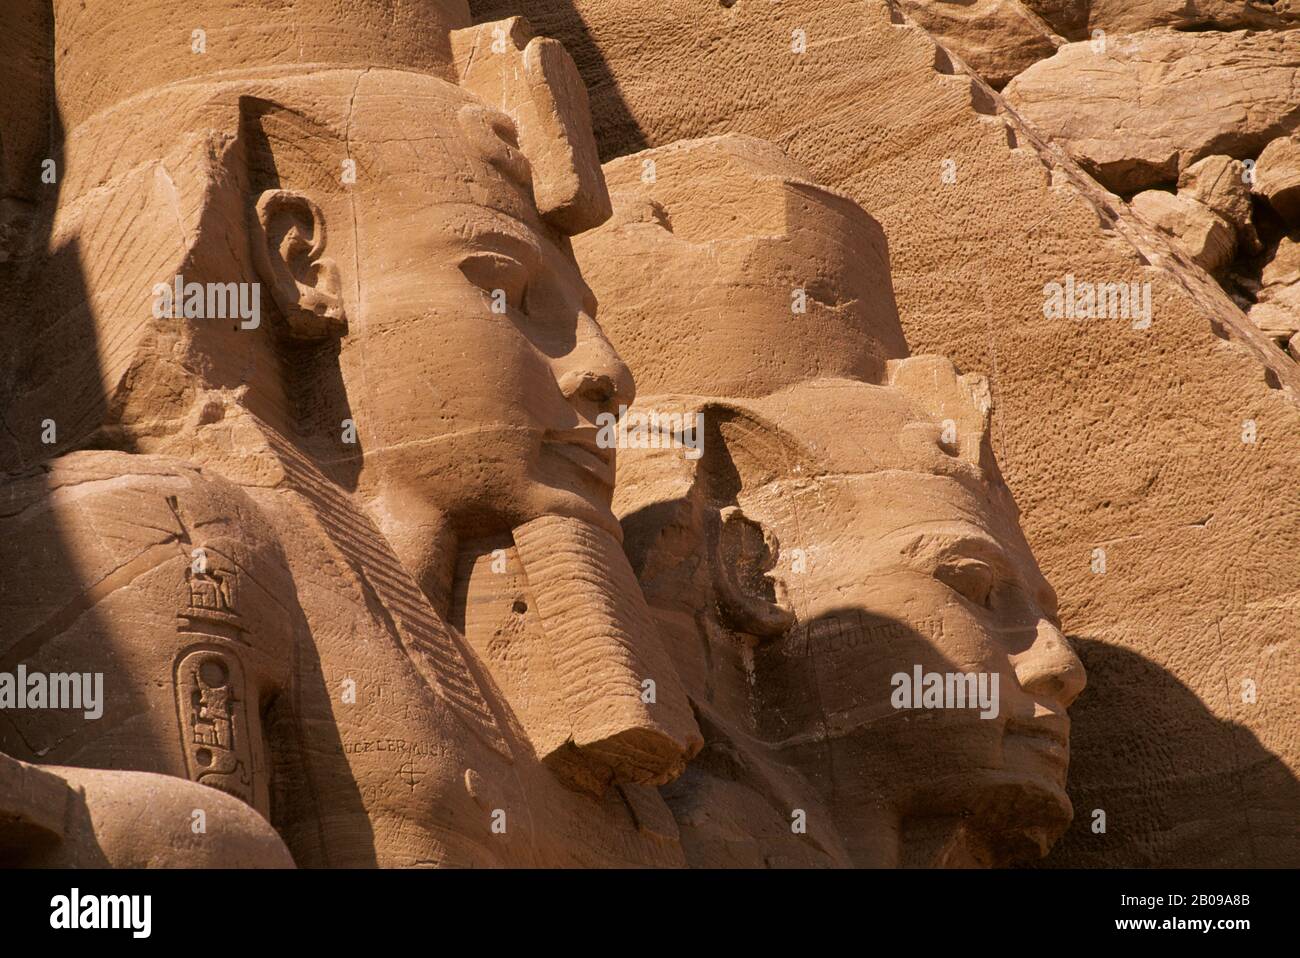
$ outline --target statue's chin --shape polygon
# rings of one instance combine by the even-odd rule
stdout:
[[[569,482],[552,484],[537,483],[530,488],[525,499],[526,509],[512,517],[511,527],[516,527],[534,519],[546,516],[556,516],[577,519],[596,527],[613,536],[620,543],[623,538],[623,529],[610,508],[608,499],[595,489],[587,488]]]
[[[968,849],[971,864],[996,867],[1035,861],[1043,857],[1071,824],[1073,808],[1064,788],[1062,771],[1030,767],[1005,766],[999,769],[948,779],[908,802],[905,833],[916,836],[938,827],[922,823],[948,821]],[[909,855],[925,857],[929,853],[923,848],[913,848]],[[952,836],[945,841],[958,842]]]
[[[1022,769],[1008,768],[997,776],[998,780],[981,799],[979,812],[973,817],[972,828],[982,837],[999,865],[1035,860],[1044,857],[1068,827],[1073,817],[1073,806],[1064,788],[1063,773],[1050,772],[1029,768]]]

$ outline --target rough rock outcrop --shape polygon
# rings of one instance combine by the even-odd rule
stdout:
[[[1300,25],[1300,9],[1294,0],[1087,0],[1089,30],[1100,29],[1114,34],[1135,32],[1156,27],[1169,27],[1184,31],[1227,31],[1245,28],[1254,30],[1283,29]]]
[[[1300,139],[1293,136],[1278,138],[1270,142],[1259,155],[1255,167],[1254,192],[1268,202],[1271,207],[1291,225],[1300,225]]]
[[[1289,350],[1292,356],[1300,361],[1300,284],[1300,244],[1294,236],[1283,236],[1273,250],[1270,258],[1261,273],[1254,304],[1249,311],[1249,317],[1264,333]]]
[[[1254,225],[1249,171],[1245,164],[1228,156],[1216,155],[1199,160],[1181,172],[1178,181],[1178,195],[1198,202],[1225,220],[1235,231],[1238,243],[1246,253],[1258,252],[1259,242]]]
[[[1024,0],[1024,5],[1037,14],[1052,27],[1057,34],[1069,40],[1085,39],[1088,24],[1090,0]]]
[[[1291,93],[1300,83],[1300,31],[1253,33],[1248,31],[1188,33],[1152,30],[1065,45],[1051,58],[1036,63],[1011,81],[1003,92],[1009,104],[1115,193],[1127,194],[1176,181],[1180,173],[1202,157],[1225,153],[1240,159],[1256,156],[1270,141],[1300,127],[1300,101]]]
[[[1186,196],[1159,190],[1150,190],[1137,194],[1131,201],[1132,208],[1159,229],[1174,238],[1194,263],[1209,272],[1217,272],[1232,260],[1236,247],[1235,229],[1223,218],[1203,204]]]
[[[1051,56],[1065,41],[1056,35],[1044,20],[1018,0],[974,0],[970,2],[952,2],[948,0],[899,0],[899,6],[910,17],[938,39],[996,89],[1000,89],[1013,77],[1038,60]]]

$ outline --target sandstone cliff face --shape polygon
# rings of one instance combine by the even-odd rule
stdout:
[[[1288,4],[1115,5],[1097,1],[1090,9],[1095,29],[1090,40],[1063,47],[1057,55],[1024,71],[1003,91],[1019,113],[1064,148],[1107,188],[1130,197],[1131,208],[1169,236],[1197,265],[1213,273],[1264,334],[1289,355],[1298,320],[1290,304],[1295,296],[1262,276],[1296,227],[1296,128],[1300,120],[1290,92],[1296,75],[1296,11]],[[1167,192],[1177,180],[1177,198]],[[1207,173],[1217,185],[1207,188]]]
[[[0,716],[0,863],[33,865],[494,866],[1001,866],[1291,866],[1300,861],[1296,594],[1300,594],[1300,156],[1295,3],[1080,0],[662,0],[471,0],[118,2],[155,26],[124,49],[103,3],[22,1],[0,44],[0,73],[16,93],[0,109],[0,630],[0,672],[72,663],[115,678],[102,722],[36,712]],[[994,679],[1004,698],[915,719],[888,689],[910,673]],[[132,827],[138,800],[177,815],[207,794],[227,841],[187,856],[184,829]]]
[[[1152,27],[1169,27],[1179,30],[1289,29],[1300,22],[1300,11],[1292,0],[1086,0],[1089,30],[1101,29],[1113,33],[1132,33]]]
[[[1144,34],[1133,53],[1112,36],[1097,58],[1086,42],[1065,47],[1010,83],[1007,101],[953,68],[942,48],[884,4],[789,2],[716,6],[673,1],[651,7],[619,0],[477,0],[478,19],[518,9],[571,49],[591,91],[596,132],[604,158],[727,130],[776,140],[824,183],[848,192],[882,224],[888,239],[898,312],[913,350],[947,354],[962,368],[989,376],[995,408],[992,441],[1018,502],[1030,542],[1062,598],[1062,618],[1093,678],[1076,706],[1071,784],[1079,816],[1048,862],[1072,865],[1293,863],[1299,855],[1284,810],[1296,795],[1296,651],[1289,601],[1300,583],[1296,552],[1300,419],[1290,391],[1300,384],[1294,364],[1186,254],[1106,189],[1172,183],[1191,164],[1214,153],[1250,152],[1285,132],[1294,109],[1292,35]],[[1045,283],[1151,284],[1151,326],[1134,330],[1132,318],[1044,318]],[[1165,76],[1172,98],[1150,112],[1150,127],[1132,126],[1137,143],[1099,156],[1137,178],[1100,186],[1069,157],[1074,122],[1103,151],[1114,132],[1118,110],[1126,122],[1147,123],[1145,77]],[[1092,102],[1086,85],[1034,85],[1049,128],[1021,118],[1017,90],[1064,63],[1109,93]],[[1226,110],[1223,129],[1210,129],[1205,102]],[[1104,835],[1091,831],[1092,810],[1103,809],[1111,823]],[[1243,702],[1243,681],[1269,691]],[[1212,79],[1215,60],[1238,82]],[[1096,550],[1104,550],[1105,572],[1093,571]],[[802,31],[808,44],[801,55],[790,47]]]
[[[1070,40],[1080,40],[1087,31],[1091,0],[1026,0],[1025,6],[1035,12],[1061,36]]]

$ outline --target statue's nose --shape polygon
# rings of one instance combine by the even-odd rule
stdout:
[[[631,373],[593,319],[584,314],[580,317],[576,345],[571,352],[556,362],[557,380],[562,393],[586,418],[594,420],[595,416],[604,412],[618,414],[620,406],[630,406],[635,396],[635,386]]]
[[[1086,675],[1083,665],[1060,630],[1046,619],[1039,619],[1035,641],[1023,652],[1012,656],[1011,660],[1019,685],[1033,696],[1053,700],[1067,708],[1086,686]]]

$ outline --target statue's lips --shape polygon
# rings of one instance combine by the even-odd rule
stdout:
[[[601,448],[597,443],[598,430],[594,427],[560,431],[550,431],[545,435],[544,444],[597,479],[603,486],[612,489],[615,477],[615,451],[611,448]]]

